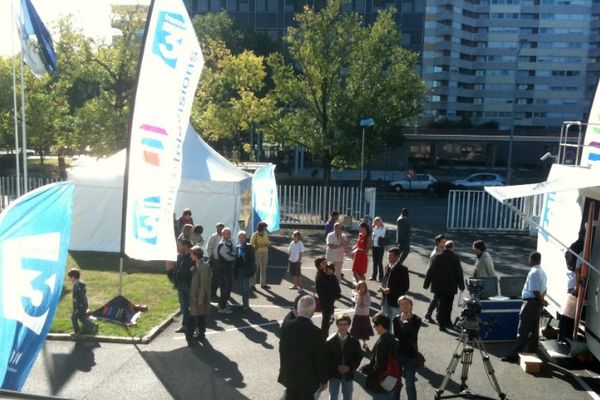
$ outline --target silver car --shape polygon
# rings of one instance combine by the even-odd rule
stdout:
[[[416,174],[412,180],[403,179],[391,182],[390,185],[396,192],[400,192],[404,190],[423,190],[421,191],[433,190],[433,184],[438,180],[430,174]]]
[[[452,182],[458,189],[481,189],[486,186],[501,186],[505,185],[504,178],[497,174],[493,173],[476,173],[471,175],[464,179],[459,179]]]

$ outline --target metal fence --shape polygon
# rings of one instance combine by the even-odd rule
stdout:
[[[317,186],[301,186],[279,185],[278,189],[280,209],[280,222],[287,224],[324,224],[328,218],[331,211],[336,210],[342,215],[349,215],[356,220],[360,220],[360,191],[358,187],[336,186],[329,187]],[[365,188],[364,199],[364,216],[371,218],[375,216],[376,188]]]
[[[4,208],[17,198],[17,178],[14,176],[0,176],[0,210]],[[28,185],[28,190],[30,191],[47,184],[59,181],[61,180],[58,178],[47,178],[29,177],[27,181]],[[21,189],[21,193],[23,193],[24,183],[24,177],[20,177],[19,183]]]
[[[529,224],[524,215],[539,216],[542,208],[543,195],[520,198],[510,200],[511,204],[519,210],[519,212],[514,211],[494,198],[486,192],[481,190],[451,190],[448,197],[447,230],[465,230],[494,232],[529,233]]]

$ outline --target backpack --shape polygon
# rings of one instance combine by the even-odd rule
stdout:
[[[391,392],[396,388],[402,387],[401,379],[401,375],[398,363],[395,357],[391,353],[388,358],[386,369],[381,373],[380,377],[380,384],[381,388],[387,392]]]

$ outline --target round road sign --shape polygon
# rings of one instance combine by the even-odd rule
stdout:
[[[415,175],[416,175],[416,171],[413,169],[407,169],[405,173],[405,175],[407,180],[411,180],[414,179]]]

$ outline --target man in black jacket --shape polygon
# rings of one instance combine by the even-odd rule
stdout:
[[[287,322],[282,326],[279,346],[280,360],[280,368],[278,380],[286,389],[285,400],[313,400],[315,392],[326,390],[328,380],[325,343],[320,331],[311,321],[312,316],[315,310],[315,301],[312,296],[306,295],[301,298],[298,303],[297,318]]]
[[[339,395],[339,390],[341,385],[343,400],[351,400],[353,389],[353,376],[362,359],[362,353],[359,341],[348,333],[352,319],[346,314],[341,314],[336,317],[336,324],[339,331],[326,342],[329,377],[330,375],[329,386],[330,400],[337,400]]]
[[[400,251],[397,247],[389,248],[388,255],[388,265],[385,269],[384,277],[379,290],[382,294],[382,312],[392,320],[399,315],[398,302],[398,298],[406,294],[409,289],[409,277],[408,268],[400,263]],[[393,327],[391,327],[391,332],[393,335]]]
[[[435,255],[427,272],[423,288],[428,289],[431,285],[431,290],[438,299],[439,303],[438,308],[438,320],[439,330],[444,332],[449,328],[453,326],[451,319],[452,306],[458,287],[462,291],[465,287],[463,272],[459,257],[454,252],[454,243],[448,240],[445,245],[445,249],[442,253]]]

